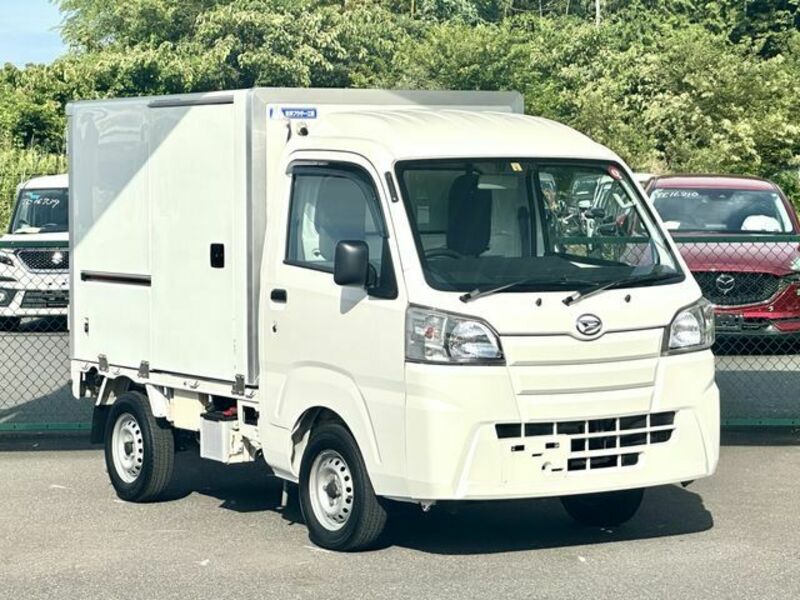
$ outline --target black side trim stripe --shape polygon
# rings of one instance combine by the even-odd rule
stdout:
[[[87,282],[98,282],[118,284],[144,286],[151,287],[151,276],[147,275],[129,274],[114,273],[90,271],[81,271],[81,280]]]

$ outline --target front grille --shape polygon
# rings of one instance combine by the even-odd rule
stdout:
[[[675,411],[619,417],[572,421],[533,423],[507,423],[495,425],[497,438],[503,439],[561,435],[568,436],[570,450],[567,465],[567,471],[582,471],[596,469],[633,466],[637,464],[641,454],[648,445],[659,444],[669,441],[674,430]]]
[[[69,295],[68,291],[27,291],[24,295],[21,304],[21,308],[64,308],[68,307]]]
[[[700,287],[705,298],[714,304],[721,306],[731,306],[752,304],[766,301],[772,297],[778,292],[780,284],[780,278],[767,273],[733,272],[722,272],[696,272],[694,275]]]
[[[35,250],[22,250],[17,253],[18,257],[27,268],[32,271],[68,271],[69,267],[69,251],[65,249],[64,250],[52,249],[40,249]]]

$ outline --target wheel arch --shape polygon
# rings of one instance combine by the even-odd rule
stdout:
[[[379,473],[382,468],[382,459],[377,437],[368,405],[358,385],[349,374],[326,365],[315,363],[294,366],[289,373],[280,392],[273,416],[276,424],[290,431],[289,447],[284,446],[289,458],[287,465],[295,477],[299,474],[299,465],[309,432],[320,419],[337,418],[348,430],[355,440],[370,475]]]
[[[323,424],[333,422],[341,424],[351,435],[358,447],[368,471],[371,475],[375,467],[380,464],[376,441],[370,427],[366,428],[358,421],[349,421],[340,412],[325,403],[319,403],[305,409],[294,421],[290,438],[291,447],[290,462],[293,474],[299,475],[302,458],[313,430]]]
[[[136,391],[149,398],[154,415],[159,416],[156,412],[156,407],[150,395],[142,385],[138,384],[127,376],[120,375],[116,377],[103,376],[99,386],[97,397],[93,411],[90,438],[90,442],[94,444],[104,443],[105,435],[110,408],[120,396],[129,391]]]

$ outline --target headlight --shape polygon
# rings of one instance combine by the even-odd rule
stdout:
[[[461,364],[504,364],[504,359],[498,335],[493,330],[487,323],[471,317],[461,316],[441,311],[416,307],[408,307],[406,318],[406,360],[418,362]]]
[[[702,299],[696,303],[679,311],[674,318],[668,329],[667,343],[665,347],[665,353],[670,354],[707,349],[713,345],[715,339],[714,324],[714,312],[713,307],[706,299]]]
[[[11,254],[6,252],[0,251],[0,265],[14,266],[14,262]]]

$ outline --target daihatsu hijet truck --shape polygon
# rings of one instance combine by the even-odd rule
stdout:
[[[355,550],[374,545],[397,501],[431,507],[439,502],[560,497],[570,515],[589,525],[619,524],[634,516],[646,488],[699,479],[714,473],[719,455],[719,407],[714,375],[712,311],[628,167],[615,153],[564,125],[522,114],[522,97],[516,93],[279,89],[83,102],[70,105],[72,364],[74,394],[95,399],[92,439],[104,442],[108,474],[119,497],[133,502],[157,501],[169,486],[176,449],[198,445],[201,457],[229,464],[258,461],[297,490],[312,541],[328,549]],[[593,226],[604,216],[582,206],[587,189],[603,185],[621,209],[616,230]]]

